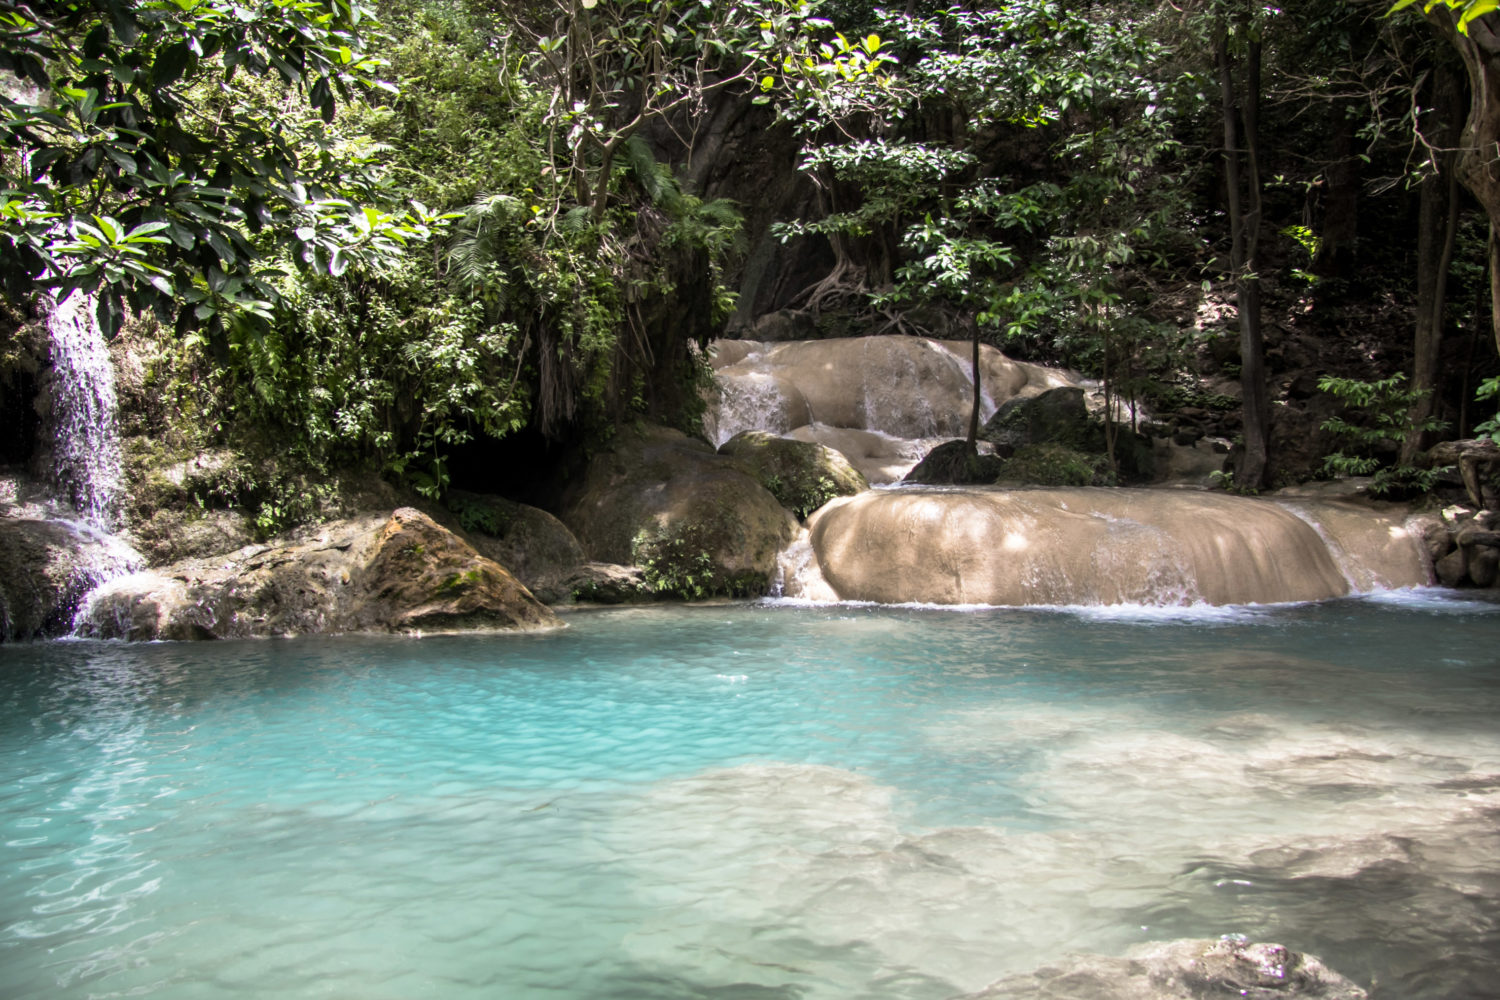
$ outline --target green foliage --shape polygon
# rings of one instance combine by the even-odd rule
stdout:
[[[234,331],[230,344],[233,411],[281,433],[287,451],[316,468],[355,463],[372,454],[391,472],[431,497],[440,495],[448,483],[445,449],[472,439],[476,432],[498,437],[522,427],[529,413],[527,387],[516,378],[517,331],[506,323],[489,321],[482,303],[454,294],[433,280],[428,259],[411,256],[384,273],[313,278],[287,291],[288,309],[273,328],[262,334]]]
[[[1116,476],[1104,456],[1086,454],[1056,442],[1044,442],[1021,447],[1000,466],[999,481],[1045,486],[1064,487],[1114,485]]]
[[[713,595],[717,588],[717,577],[709,554],[700,550],[693,550],[684,539],[673,537],[651,539],[641,533],[634,541],[633,546],[647,586],[658,595],[676,597],[687,600],[700,600]]]
[[[1477,18],[1493,12],[1500,7],[1500,0],[1425,0],[1423,7],[1424,13],[1439,7],[1445,7],[1457,14],[1456,25],[1458,31],[1463,34],[1468,34],[1468,24]],[[1387,16],[1413,5],[1418,0],[1397,0],[1388,10]]]
[[[458,516],[460,526],[467,532],[483,534],[492,537],[502,537],[508,524],[508,519],[497,505],[466,497],[461,499],[451,494],[445,498],[445,505]]]
[[[834,196],[833,212],[776,227],[781,238],[824,235],[852,254],[859,240],[900,249],[888,273],[867,272],[871,300],[878,309],[940,303],[972,315],[991,336],[1046,342],[1051,354],[1125,383],[1132,373],[1119,370],[1163,330],[1117,312],[1137,262],[1158,259],[1177,234],[1184,203],[1181,172],[1164,169],[1178,153],[1168,103],[1191,107],[1195,100],[1143,23],[1094,10],[1074,12],[1040,0],[987,7],[883,15],[880,32],[904,57],[875,109],[877,135],[810,144],[800,166]],[[1057,169],[1051,178],[1023,182],[987,173],[985,150],[1000,136],[1019,132],[1050,147]],[[932,139],[934,115],[956,124]]]
[[[0,238],[7,249],[0,277],[8,294],[24,298],[37,285],[98,293],[100,325],[113,334],[130,307],[218,334],[227,324],[263,329],[278,298],[274,263],[294,262],[338,274],[353,263],[378,264],[442,225],[442,217],[420,205],[394,214],[354,202],[379,202],[378,149],[330,129],[336,106],[390,88],[379,76],[381,62],[364,49],[372,13],[355,0],[204,0],[164,4],[111,0],[97,4],[7,5],[0,12],[0,65],[32,89],[0,105]]]
[[[1476,399],[1483,401],[1492,400],[1500,396],[1500,376],[1493,376],[1481,382],[1476,392]],[[1474,430],[1476,434],[1488,437],[1500,443],[1500,413],[1497,414],[1475,426]]]
[[[734,306],[724,275],[741,248],[739,211],[729,201],[705,201],[689,193],[639,136],[625,135],[618,146],[620,169],[602,173],[586,165],[587,176],[607,185],[611,208],[598,216],[595,201],[576,201],[564,147],[556,145],[555,100],[524,28],[472,8],[436,3],[391,3],[390,23],[401,39],[386,50],[402,91],[387,108],[353,107],[342,119],[350,131],[388,148],[389,174],[453,226],[439,253],[388,251],[379,267],[357,261],[316,274],[283,276],[275,285],[280,305],[268,326],[234,328],[217,358],[234,417],[275,429],[298,459],[316,467],[334,467],[374,456],[387,472],[429,496],[442,496],[451,480],[447,457],[453,447],[478,438],[501,438],[531,423],[549,435],[607,436],[613,421],[642,413],[673,424],[702,403],[696,388],[704,376],[686,341],[706,337]]]
[[[683,529],[666,532],[640,530],[632,540],[631,562],[641,568],[644,582],[658,596],[694,600],[720,596],[741,597],[758,596],[766,592],[767,582],[763,574],[752,572],[730,575],[717,566],[701,540],[701,528],[690,526]]]
[[[1412,408],[1426,393],[1406,387],[1405,375],[1398,374],[1385,379],[1370,381],[1325,376],[1319,380],[1319,388],[1334,395],[1355,412],[1352,420],[1337,416],[1325,421],[1321,428],[1334,434],[1341,442],[1340,450],[1325,457],[1324,468],[1327,473],[1338,476],[1374,476],[1370,491],[1376,495],[1401,495],[1430,492],[1443,470],[1420,468],[1394,461],[1393,456],[1410,432],[1442,430],[1446,425],[1433,417],[1414,425],[1410,415]]]
[[[804,520],[812,513],[836,497],[844,495],[844,491],[829,477],[821,475],[792,475],[785,479],[773,474],[764,479],[763,484],[782,506],[788,509],[800,520]]]

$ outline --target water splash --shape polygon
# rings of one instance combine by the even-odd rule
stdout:
[[[53,375],[51,383],[53,436],[53,480],[84,518],[101,530],[112,531],[117,525],[123,476],[114,377],[107,344],[95,317],[94,296],[76,290],[56,304],[47,322],[50,340]]]
[[[715,447],[719,447],[741,432],[749,430],[764,430],[776,434],[784,434],[793,428],[786,415],[789,405],[782,388],[774,377],[766,373],[753,372],[735,377],[720,376],[716,380],[717,392],[705,415],[705,432]]]

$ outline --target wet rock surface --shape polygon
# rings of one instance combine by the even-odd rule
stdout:
[[[997,456],[980,454],[969,448],[966,441],[955,440],[941,444],[928,453],[903,479],[903,483],[939,485],[991,484],[995,482],[1005,463]]]
[[[1414,523],[1422,539],[1424,551],[1433,568],[1437,582],[1445,586],[1460,588],[1492,588],[1500,586],[1500,511],[1484,509],[1478,510],[1455,505],[1436,513],[1427,513],[1419,516]]]
[[[80,635],[137,640],[227,638],[361,631],[413,632],[485,629],[530,629],[555,627],[562,623],[505,569],[417,510],[402,507],[393,513],[366,515],[303,530],[267,545],[248,546],[226,556],[190,560],[112,581],[97,592],[78,627]]]
[[[0,517],[0,642],[67,635],[82,598],[98,583],[129,568],[132,554],[122,549],[117,541],[81,523],[25,517]]]
[[[1006,978],[977,993],[968,994],[962,1000],[1207,1000],[1214,997],[1239,997],[1256,1000],[1285,997],[1318,998],[1322,1000],[1366,1000],[1367,991],[1325,966],[1318,958],[1296,952],[1280,945],[1227,938],[1215,941],[1186,940],[1140,946],[1124,957],[1080,956],[1021,975]]]
[[[743,430],[761,430],[825,444],[842,452],[872,484],[899,481],[931,447],[966,432],[973,399],[971,345],[967,342],[893,335],[774,343],[723,340],[715,342],[712,362],[716,373],[716,390],[704,425],[709,439],[721,444]],[[981,349],[982,418],[1013,397],[1034,395],[1078,381],[1072,373],[1010,359],[986,344]]]
[[[1257,499],[1191,491],[1120,489],[1009,489],[965,487],[872,492],[830,503],[809,520],[809,537],[823,579],[841,599],[892,603],[979,604],[1005,606],[1141,603],[1154,605],[1278,603],[1323,600],[1366,588],[1415,586],[1429,581],[1417,540],[1407,531],[1404,514],[1307,501],[1293,506]]]
[[[638,567],[607,563],[587,562],[577,567],[564,583],[569,597],[578,601],[612,605],[642,603],[656,599],[655,591],[646,581],[642,570]]]

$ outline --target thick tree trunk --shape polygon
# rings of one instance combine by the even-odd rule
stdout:
[[[1462,86],[1455,74],[1440,68],[1436,71],[1431,107],[1420,126],[1431,146],[1438,173],[1425,179],[1420,191],[1417,255],[1417,295],[1413,350],[1412,389],[1422,393],[1410,412],[1412,426],[1403,442],[1399,462],[1410,465],[1429,442],[1419,427],[1435,413],[1439,361],[1443,342],[1447,278],[1457,232],[1459,196],[1454,147],[1457,141],[1458,118],[1462,113]]]
[[[1247,39],[1243,88],[1238,88],[1229,47],[1228,23],[1221,21],[1216,29],[1215,54],[1219,75],[1223,118],[1225,179],[1231,242],[1231,267],[1236,281],[1240,335],[1243,445],[1236,471],[1236,484],[1245,489],[1259,489],[1266,484],[1269,459],[1269,402],[1261,321],[1258,248],[1261,219],[1261,186],[1258,159],[1258,118],[1261,81],[1261,42]],[[1247,20],[1241,20],[1241,27],[1249,35]]]
[[[1319,246],[1310,268],[1320,279],[1339,279],[1348,277],[1354,262],[1358,223],[1361,159],[1356,155],[1354,118],[1346,117],[1334,138],[1333,161],[1327,171],[1327,181],[1321,223],[1318,227]]]
[[[1491,296],[1491,330],[1496,346],[1500,350],[1500,241],[1496,234],[1500,227],[1500,32],[1500,18],[1491,13],[1469,22],[1466,35],[1456,30],[1459,13],[1443,4],[1436,4],[1425,15],[1453,45],[1464,62],[1470,85],[1470,103],[1459,146],[1457,169],[1459,179],[1474,196],[1488,216],[1491,232],[1488,255]]]

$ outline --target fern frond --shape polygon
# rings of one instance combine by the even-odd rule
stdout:
[[[577,206],[560,215],[556,224],[558,232],[565,234],[576,234],[584,231],[593,223],[592,210],[586,206]]]
[[[659,163],[646,141],[637,134],[629,137],[625,143],[626,160],[632,172],[652,203],[674,215],[681,215],[683,197],[680,185],[672,175],[669,168]]]

